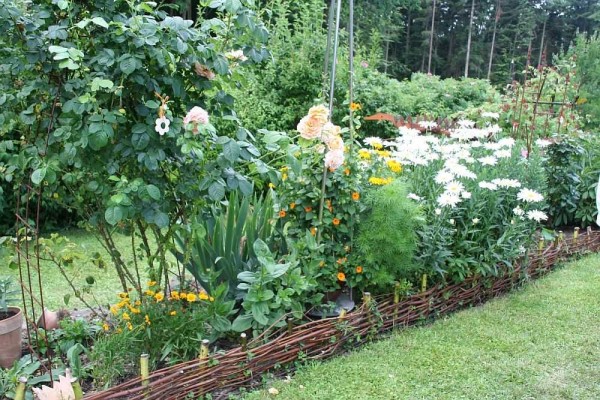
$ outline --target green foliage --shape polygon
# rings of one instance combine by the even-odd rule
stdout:
[[[16,304],[19,300],[18,296],[20,293],[20,291],[13,288],[14,286],[12,277],[4,276],[0,276],[0,311],[6,313],[8,310],[8,306]]]
[[[358,65],[356,73],[355,101],[360,103],[363,108],[363,114],[367,116],[379,112],[406,117],[426,116],[430,118],[445,118],[471,107],[476,107],[490,101],[494,101],[498,96],[493,87],[486,80],[472,79],[442,79],[438,76],[430,76],[426,74],[416,73],[412,75],[410,80],[398,81],[378,72]],[[398,131],[391,123],[384,121],[377,123],[367,121],[361,126],[365,136],[395,137]]]
[[[554,227],[574,224],[577,210],[581,195],[577,189],[581,182],[581,172],[582,168],[581,161],[584,150],[578,140],[574,138],[562,137],[560,141],[548,147],[546,169],[548,177],[548,191],[549,213],[552,217],[552,223]]]
[[[239,332],[245,331],[252,328],[255,335],[259,334],[262,330],[271,326],[284,326],[286,322],[284,317],[286,313],[290,313],[296,319],[301,319],[304,311],[303,302],[307,292],[312,288],[302,273],[298,260],[293,259],[286,263],[279,263],[275,261],[273,255],[265,242],[257,238],[253,245],[259,266],[253,271],[241,272],[238,276],[240,283],[237,288],[245,293],[242,304],[244,312],[238,316],[232,325],[232,329]]]
[[[364,266],[364,272],[369,284],[381,288],[388,292],[394,281],[404,279],[414,279],[419,266],[412,260],[417,248],[417,232],[423,222],[419,206],[407,197],[409,193],[408,185],[399,179],[388,185],[372,189],[368,192],[365,202],[368,211],[364,220],[361,224],[357,238],[358,250],[365,261]]]
[[[94,2],[50,1],[34,2],[25,9],[18,8],[10,1],[2,0],[0,10],[1,49],[0,84],[3,88],[0,138],[7,155],[3,154],[0,167],[9,173],[2,175],[14,193],[20,193],[22,181],[44,187],[44,199],[51,200],[55,194],[79,215],[85,215],[87,224],[102,238],[116,268],[123,287],[130,283],[140,290],[137,280],[138,262],[128,266],[112,239],[115,229],[122,229],[143,243],[139,252],[154,279],[161,280],[169,266],[167,257],[177,221],[210,203],[223,199],[228,191],[252,192],[252,182],[244,175],[259,153],[244,130],[235,124],[232,130],[218,134],[210,123],[184,123],[183,117],[192,105],[204,107],[213,119],[226,118],[236,121],[227,87],[242,76],[243,64],[225,57],[230,50],[241,50],[249,58],[245,63],[259,62],[268,55],[261,44],[267,37],[267,30],[251,10],[237,2],[213,2],[203,11],[213,17],[195,23],[168,14],[164,8],[152,2],[103,0]],[[156,127],[157,116],[171,121],[166,133]],[[146,244],[152,241],[160,244],[153,253]]]
[[[120,334],[101,335],[95,342],[90,354],[90,360],[92,367],[91,375],[96,388],[107,388],[115,384],[131,370],[132,366],[138,365],[139,355],[137,346],[132,346],[134,334],[128,331],[125,331]]]
[[[186,243],[181,237],[177,237],[179,249],[176,255],[197,280],[205,286],[206,290],[210,293],[222,284],[227,285],[230,297],[236,297],[237,278],[239,273],[250,269],[256,257],[252,244],[258,239],[270,241],[273,231],[272,221],[274,216],[273,202],[270,193],[264,198],[241,197],[233,192],[230,196],[225,209],[214,206],[209,215],[196,217],[196,221],[191,225],[193,239]]]
[[[30,355],[26,355],[14,363],[13,367],[6,369],[0,367],[0,395],[4,398],[11,399],[15,399],[15,391],[19,383],[19,378],[23,377],[32,378],[37,373],[41,366],[41,363],[37,360],[34,361]],[[25,399],[29,400],[33,400],[33,394],[27,390]],[[50,382],[49,376],[47,379],[36,379],[37,382]],[[30,383],[33,380],[29,379]]]
[[[576,75],[580,85],[579,90],[579,97],[577,101],[576,106],[584,116],[585,126],[591,128],[596,128],[600,127],[600,101],[596,95],[600,90],[600,63],[597,62],[600,57],[600,33],[590,36],[581,33],[577,37],[567,53],[565,57],[573,57],[576,61],[577,66]]]

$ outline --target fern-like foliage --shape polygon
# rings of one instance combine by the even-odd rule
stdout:
[[[407,197],[409,190],[407,183],[397,180],[388,185],[376,188],[366,195],[366,200],[369,210],[364,222],[360,226],[360,230],[357,237],[358,249],[365,261],[365,265],[373,272],[370,283],[381,288],[391,286],[395,280],[413,278],[418,272],[418,264],[414,262],[413,256],[417,247],[417,230],[423,221],[419,205]]]

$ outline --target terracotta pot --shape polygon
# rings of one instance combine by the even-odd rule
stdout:
[[[12,315],[7,318],[0,321],[0,367],[7,368],[11,367],[13,363],[21,357],[21,344],[22,338],[21,333],[23,321],[23,316],[20,307],[8,307],[8,312]]]
[[[46,330],[54,330],[59,328],[59,324],[60,320],[64,317],[64,312],[58,311],[52,311],[45,309],[43,313],[39,318],[37,324],[38,328],[42,328]]]

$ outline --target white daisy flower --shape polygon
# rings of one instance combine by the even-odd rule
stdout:
[[[547,147],[552,144],[552,142],[548,140],[542,139],[537,139],[535,142],[535,143],[539,148],[543,148]]]
[[[500,116],[500,114],[499,113],[491,112],[482,112],[481,116],[484,118],[489,118],[494,120],[498,120]]]
[[[509,150],[505,149],[501,149],[494,152],[494,156],[498,158],[510,158],[512,154],[513,153]]]
[[[517,188],[521,186],[520,182],[514,179],[500,178],[502,179],[498,178],[497,179],[493,179],[492,182],[493,183],[500,187],[509,188]]]
[[[543,200],[545,198],[541,194],[535,191],[526,188],[522,188],[517,194],[517,198],[520,200],[527,202],[539,202]]]
[[[436,175],[435,179],[434,179],[436,183],[441,184],[445,184],[453,180],[454,180],[454,175],[450,172],[446,170],[440,170]]]
[[[434,121],[419,121],[417,124],[424,129],[429,130],[436,128],[437,128],[438,124]]]
[[[417,201],[422,201],[423,199],[423,198],[413,193],[409,193],[407,196],[407,198]]]
[[[538,222],[544,221],[548,219],[548,216],[543,212],[539,210],[529,210],[526,215],[528,219]]]
[[[456,194],[447,192],[444,192],[438,197],[437,202],[440,206],[444,207],[445,206],[455,207],[461,201],[460,197]]]
[[[478,185],[480,188],[492,190],[497,190],[497,185],[493,183],[485,181],[481,181]]]
[[[473,218],[472,221],[473,225],[477,225],[480,221],[480,219],[478,218]]]
[[[461,192],[461,197],[464,199],[470,199],[472,196],[471,192],[466,191],[462,191],[464,192]]]
[[[445,187],[446,192],[458,195],[463,191],[464,191],[464,186],[461,182],[453,180],[453,181],[448,182]]]
[[[518,206],[517,207],[513,209],[513,213],[518,216],[523,216],[524,214],[524,210],[522,209]]]
[[[487,157],[482,157],[477,160],[483,165],[486,165],[493,166],[497,164],[497,158],[493,156],[485,156]]]

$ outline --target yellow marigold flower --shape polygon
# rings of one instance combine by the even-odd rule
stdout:
[[[337,218],[333,218],[332,223],[334,224],[332,225],[338,226],[340,224],[341,220]]]
[[[283,173],[282,176],[282,181],[283,181],[287,180],[288,176],[287,173]]]
[[[134,314],[139,314],[141,312],[139,308],[130,307],[130,311]]]
[[[288,171],[288,167],[286,166],[284,166],[280,168],[280,171],[283,173]]]
[[[128,313],[126,312],[125,311],[122,315],[123,320],[129,321],[130,319],[130,317]]]
[[[103,323],[102,327],[104,331],[109,331],[110,327],[106,322],[104,323]]]
[[[152,324],[151,323],[149,316],[146,313],[144,320],[145,318],[145,323],[148,325]]]
[[[360,193],[358,192],[353,192],[351,196],[352,198],[352,200],[357,201],[360,199]]]
[[[127,322],[127,326],[128,330],[131,330],[129,331],[133,330],[133,325],[129,322]]]
[[[351,170],[349,168],[345,168],[344,173],[345,175],[349,175],[351,174]]]
[[[398,161],[394,160],[388,160],[387,163],[388,168],[393,172],[395,173],[399,173],[402,172],[402,166]]]
[[[200,300],[208,300],[209,298],[208,294],[205,292],[200,292],[199,295]]]
[[[376,152],[379,156],[383,158],[386,158],[390,157],[391,153],[389,151],[383,150],[377,150]],[[373,146],[377,148],[375,145]],[[379,148],[381,148],[380,146]]]
[[[373,143],[372,142],[372,147],[377,150],[381,150],[383,147],[384,146],[380,143],[377,142]],[[380,152],[378,151],[377,153],[379,154]]]
[[[151,290],[147,290],[143,293],[146,294],[148,296],[153,297],[155,294],[155,292]]]
[[[210,295],[209,300],[210,302],[214,302],[215,300],[215,298],[211,296]]]
[[[119,334],[122,333],[122,329],[121,328],[117,328],[116,332]]]
[[[296,204],[297,203],[293,202],[291,204],[290,202],[289,208],[293,210],[295,208]]]
[[[186,300],[187,298],[187,294],[183,292],[179,293],[179,299],[182,300]]]
[[[179,299],[179,292],[177,291],[171,291],[170,295],[170,299],[176,300]]]
[[[164,294],[161,292],[154,294],[155,301],[160,302],[164,300]]]
[[[368,182],[374,185],[379,185],[381,186],[386,185],[392,182],[392,178],[385,178],[371,177]]]
[[[361,274],[363,271],[363,267],[361,266],[357,266],[356,268],[356,272],[357,274]]]
[[[197,296],[193,293],[188,293],[190,294],[187,294],[186,300],[189,302],[195,302],[197,300]]]
[[[273,184],[272,182],[268,184],[268,187],[272,189],[276,188],[275,187],[274,182]]]
[[[366,160],[371,158],[371,154],[369,150],[365,149],[360,149],[358,153],[360,158]]]
[[[350,109],[353,111],[357,111],[362,109],[362,106],[358,103],[352,102],[350,105]]]
[[[156,285],[158,283],[155,281],[149,281],[147,284],[148,287],[152,287]]]
[[[319,264],[319,267],[324,267],[325,266],[325,262],[323,261],[322,260]]]
[[[128,298],[128,293],[121,292],[121,293],[118,294],[118,295],[121,299],[125,299]]]
[[[114,305],[110,307],[110,311],[113,315],[117,315],[118,311],[118,307]]]
[[[343,282],[346,281],[346,277],[344,273],[342,272],[338,272],[337,274],[337,278],[338,280]]]
[[[140,300],[136,300],[134,304],[134,305],[139,307],[141,305],[141,301]]]
[[[172,311],[168,314],[171,316],[176,316],[177,312],[176,311]]]

